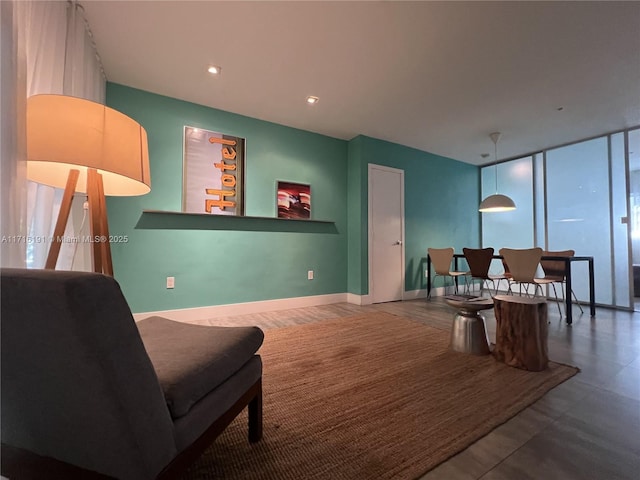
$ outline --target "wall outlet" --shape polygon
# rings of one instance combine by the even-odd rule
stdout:
[[[175,277],[167,277],[166,280],[166,288],[169,289],[173,289],[175,285]]]
[[[313,280],[314,278],[314,272],[313,270],[309,270],[308,273],[308,277],[307,275],[308,280]]]

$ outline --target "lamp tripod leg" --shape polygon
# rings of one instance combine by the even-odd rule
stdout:
[[[63,241],[63,237],[69,217],[73,199],[73,195],[75,192],[77,183],[79,176],[79,170],[75,169],[70,169],[68,175],[67,182],[64,191],[58,216],[54,230],[53,236],[45,265],[45,269],[55,269]]]
[[[88,169],[87,178],[87,189],[90,217],[90,227],[92,239],[92,255],[94,272],[101,273],[108,275],[113,276],[113,270],[109,236],[106,206],[102,177],[95,169]]]

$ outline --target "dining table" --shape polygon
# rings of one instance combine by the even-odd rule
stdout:
[[[549,256],[543,255],[540,260],[546,260],[563,261],[565,264],[566,278],[565,276],[566,287],[565,291],[569,293],[565,295],[566,324],[571,325],[573,320],[572,309],[572,296],[570,292],[572,291],[572,264],[576,262],[588,262],[589,294],[590,316],[594,318],[596,314],[595,301],[594,256]],[[427,291],[431,290],[431,260],[429,255],[427,255]],[[458,272],[458,259],[465,259],[464,254],[454,253],[454,270]],[[503,255],[493,255],[493,259],[503,260]]]

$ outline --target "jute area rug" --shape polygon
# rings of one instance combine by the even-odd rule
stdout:
[[[331,479],[415,479],[471,444],[534,402],[555,386],[577,373],[577,369],[553,363],[544,372],[527,372],[498,363],[492,356],[476,356],[448,351],[449,333],[392,314],[375,313],[265,331],[266,337],[260,352],[263,358],[264,436],[260,443],[248,444],[246,411],[236,419],[184,476],[184,480],[207,479],[267,479],[282,480]]]

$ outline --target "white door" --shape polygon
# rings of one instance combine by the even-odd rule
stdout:
[[[391,301],[402,300],[404,289],[404,171],[392,168],[369,164],[368,168],[369,216],[369,292],[372,304]]]

